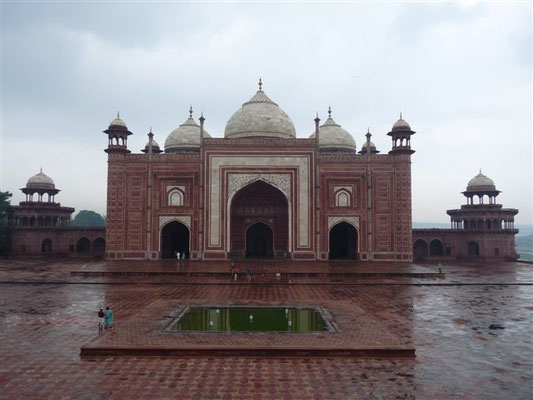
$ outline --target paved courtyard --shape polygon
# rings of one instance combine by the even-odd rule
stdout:
[[[519,263],[494,265],[445,265],[440,275],[436,265],[352,265],[344,263],[321,265],[301,263],[257,263],[253,265],[254,279],[250,285],[244,278],[234,284],[225,273],[229,266],[204,263],[111,263],[90,261],[26,260],[0,261],[1,332],[0,398],[7,399],[415,399],[533,399],[533,266]],[[362,310],[402,343],[416,348],[416,358],[300,357],[116,357],[80,359],[80,348],[97,337],[96,311],[107,304],[113,308],[117,319],[117,330],[104,333],[102,340],[113,341],[122,334],[121,329],[151,307],[156,310],[159,304],[185,304],[191,301],[217,303],[291,304],[296,303],[343,304],[346,308]],[[146,274],[150,267],[161,274]],[[279,281],[275,274],[281,268],[283,272]]]

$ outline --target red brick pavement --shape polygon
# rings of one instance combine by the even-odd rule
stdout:
[[[527,285],[457,286],[389,286],[280,285],[276,286],[147,284],[5,284],[0,285],[0,398],[5,399],[255,399],[396,399],[409,398],[432,399],[533,399],[533,344],[530,331],[533,324],[533,289]],[[80,361],[78,348],[96,335],[96,310],[107,303],[113,307],[119,324],[153,301],[173,302],[191,298],[225,302],[252,301],[262,302],[341,301],[353,304],[369,314],[400,339],[414,344],[417,349],[417,359],[297,358],[111,358]],[[454,281],[513,282],[517,283],[531,281],[531,267],[511,263],[508,269],[479,266],[479,277],[475,276],[476,266],[449,267],[446,280]],[[37,266],[42,272],[23,272],[28,277],[42,276],[44,282],[54,271],[54,265],[44,263]],[[17,270],[7,271],[1,266],[4,280],[21,278]],[[489,329],[490,324],[500,324],[506,329]]]

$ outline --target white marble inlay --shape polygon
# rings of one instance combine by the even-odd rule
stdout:
[[[296,208],[297,216],[297,243],[299,247],[308,247],[310,242],[309,233],[310,186],[309,167],[309,157],[283,155],[285,156],[265,156],[261,157],[245,156],[211,156],[209,160],[210,188],[209,210],[210,220],[208,223],[209,244],[214,247],[222,246],[222,229],[221,225],[222,215],[222,209],[227,209],[228,203],[222,204],[221,194],[223,193],[221,171],[223,167],[241,167],[260,168],[269,169],[273,167],[296,167],[298,172],[296,177],[298,194],[297,198],[299,203]],[[274,186],[280,185],[279,189],[285,194],[287,194],[283,187],[284,183],[271,181]],[[268,171],[263,175],[281,175]],[[289,195],[288,200],[292,197],[289,190]],[[229,218],[225,223],[229,226]],[[289,202],[289,210],[292,206]]]

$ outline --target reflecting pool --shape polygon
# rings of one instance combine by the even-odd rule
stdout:
[[[321,332],[334,330],[320,307],[310,306],[297,307],[291,306],[264,307],[258,306],[187,306],[180,314],[164,331],[168,331],[235,332]]]

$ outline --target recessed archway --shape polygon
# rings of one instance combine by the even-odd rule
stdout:
[[[76,247],[76,253],[82,255],[89,255],[91,250],[91,243],[88,238],[84,237],[83,237],[78,240]]]
[[[42,241],[41,246],[41,252],[43,253],[47,253],[47,254],[52,252],[52,240],[50,239],[46,239]]]
[[[285,257],[288,253],[289,234],[288,229],[288,201],[284,194],[274,186],[259,179],[240,189],[233,197],[230,207],[230,256],[238,258],[245,257]],[[270,249],[264,251],[258,247],[261,240],[271,241]],[[268,239],[268,231],[264,226],[270,230],[272,238]],[[251,247],[248,243],[248,235],[251,236]]]
[[[340,222],[332,227],[329,233],[329,259],[357,259],[358,237],[356,228],[352,225],[346,222]]]
[[[176,258],[176,252],[183,254],[188,258],[190,257],[189,250],[190,252],[190,233],[188,228],[184,224],[177,221],[172,221],[164,226],[161,231],[161,258],[167,259],[170,258]]]
[[[443,256],[444,254],[444,250],[443,245],[441,241],[437,239],[435,239],[430,242],[429,249],[430,256]]]
[[[415,259],[420,259],[428,256],[428,247],[427,242],[421,239],[418,239],[414,244],[413,250],[413,254]]]
[[[479,244],[476,242],[473,241],[468,243],[468,249],[467,247],[468,254],[469,256],[473,256],[475,257],[479,256]]]
[[[102,238],[96,238],[93,242],[93,255],[96,257],[103,257],[105,254],[105,240]]]
[[[246,232],[246,258],[272,258],[274,253],[273,250],[273,231],[268,225],[260,222],[251,225]]]

